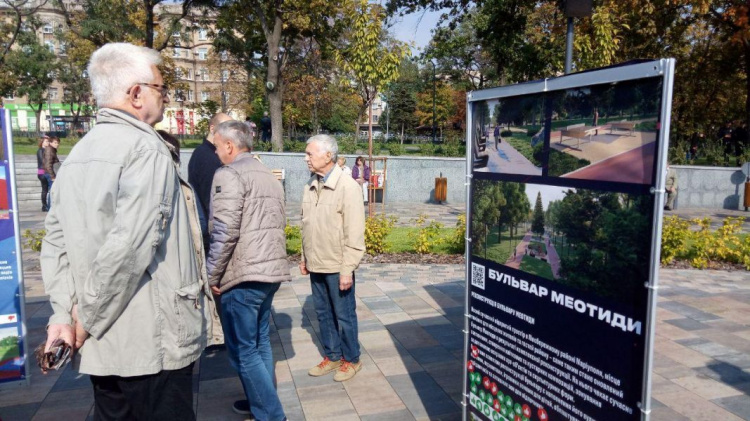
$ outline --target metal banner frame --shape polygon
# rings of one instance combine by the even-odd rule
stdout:
[[[668,140],[670,129],[671,108],[675,63],[674,58],[630,63],[553,78],[514,85],[469,92],[467,96],[466,135],[466,204],[467,208],[466,229],[465,274],[464,363],[470,365],[475,350],[470,338],[472,319],[476,320],[478,315],[472,315],[472,238],[471,234],[474,185],[477,181],[475,169],[477,162],[474,127],[475,120],[483,123],[481,116],[476,116],[473,105],[480,102],[533,94],[546,95],[564,91],[625,82],[636,82],[640,79],[661,79],[660,107],[656,127],[655,155],[651,177],[652,182],[642,184],[639,191],[653,195],[653,207],[650,234],[651,240],[648,270],[646,315],[643,325],[643,337],[644,345],[641,392],[637,411],[629,416],[621,414],[619,419],[631,419],[637,416],[642,420],[648,420],[651,412],[651,382],[653,362],[654,334],[656,323],[657,292],[659,281],[658,276],[667,162]],[[462,390],[463,419],[490,419],[489,412],[480,417],[471,412],[469,381],[474,382],[472,370],[464,366]],[[553,186],[584,186],[577,180],[553,181]],[[549,176],[546,168],[543,177],[540,169],[537,184],[544,185],[542,180],[558,176]],[[542,129],[547,139],[546,150],[550,149],[550,126]],[[535,178],[512,174],[509,179],[518,181]],[[489,133],[482,127],[482,141],[488,143]],[[529,419],[546,419],[547,414],[537,417],[535,412]],[[617,183],[610,183],[609,188],[617,193]],[[596,338],[591,338],[591,342],[596,342]]]
[[[18,340],[20,358],[23,363],[21,375],[16,378],[0,379],[0,389],[29,385],[29,360],[30,350],[28,342],[25,308],[25,295],[23,275],[23,269],[22,248],[21,244],[17,192],[17,187],[10,114],[9,110],[0,108],[0,126],[3,142],[2,146],[5,150],[5,157],[2,163],[6,172],[6,179],[7,193],[10,199],[9,204],[9,213],[12,220],[15,254],[17,285],[17,290],[13,297],[1,297],[5,300],[9,299],[15,300],[19,319],[15,324],[19,332],[19,342]]]

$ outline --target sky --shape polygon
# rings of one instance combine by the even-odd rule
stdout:
[[[416,54],[428,44],[432,36],[431,32],[436,26],[442,12],[438,11],[434,12],[430,11],[421,11],[400,18],[394,17],[394,24],[390,29],[397,39],[409,43],[413,43],[412,53]]]
[[[568,187],[561,187],[544,185],[530,184],[526,184],[526,188],[525,191],[532,209],[536,202],[537,193],[541,192],[542,204],[544,210],[547,210],[550,201],[564,199],[566,191],[571,190],[575,191],[575,189]]]

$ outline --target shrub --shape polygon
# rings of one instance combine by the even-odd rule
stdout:
[[[460,150],[460,145],[458,141],[454,140],[453,141],[449,141],[444,144],[442,150],[444,156],[451,157],[455,157],[460,156],[461,151]]]
[[[287,250],[287,254],[297,254],[301,252],[301,229],[299,226],[295,226],[287,224],[284,230],[286,238]]]
[[[508,137],[512,137],[513,133],[511,130],[502,130],[500,134],[502,138]]]
[[[465,253],[466,235],[466,214],[460,214],[457,221],[454,229],[448,237],[446,241],[449,249],[452,253]]]
[[[46,229],[35,230],[27,229],[23,232],[22,236],[26,241],[25,246],[35,252],[40,252],[42,245],[42,241],[46,234]]]
[[[436,147],[431,143],[424,143],[419,145],[421,155],[426,156],[433,156],[435,155]]]
[[[390,155],[395,156],[399,156],[404,154],[404,146],[399,143],[393,143],[388,145],[388,149],[390,153]]]
[[[662,264],[668,264],[672,262],[676,256],[685,256],[687,252],[686,244],[691,233],[689,227],[689,222],[675,216],[665,218],[662,234],[661,253],[661,260]]]
[[[409,237],[412,241],[413,247],[416,252],[420,254],[427,254],[435,246],[441,243],[440,232],[443,225],[437,221],[433,221],[428,224],[426,215],[422,214],[414,220],[415,224],[419,229],[417,231],[409,233]]]
[[[365,236],[365,240],[366,252],[372,255],[384,253],[388,251],[388,245],[386,242],[386,238],[391,231],[396,221],[396,217],[387,217],[383,215],[375,215],[366,219]]]

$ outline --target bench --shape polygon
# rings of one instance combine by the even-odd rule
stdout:
[[[563,137],[577,139],[577,144],[576,148],[580,150],[580,144],[582,139],[588,139],[589,143],[591,140],[591,136],[598,133],[598,130],[602,128],[599,126],[594,127],[586,126],[582,123],[574,125],[568,126],[563,130],[561,130],[560,139],[559,143],[562,144],[563,142]]]
[[[633,135],[633,131],[637,123],[631,121],[631,122],[624,120],[620,122],[610,122],[610,134],[616,130],[628,131],[631,136]]]
[[[282,185],[282,187],[285,191],[285,169],[271,169],[272,174],[276,177],[276,179],[280,181]]]

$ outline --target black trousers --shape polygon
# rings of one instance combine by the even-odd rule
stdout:
[[[95,406],[94,421],[153,420],[180,420],[191,421],[196,419],[193,407],[192,374],[194,362],[188,366],[178,370],[167,370],[151,375],[131,377],[107,376],[90,376],[94,389]]]
[[[41,194],[41,201],[44,209],[48,208],[47,207],[47,198],[49,185],[45,175],[38,175],[38,178],[41,184],[42,189]]]

